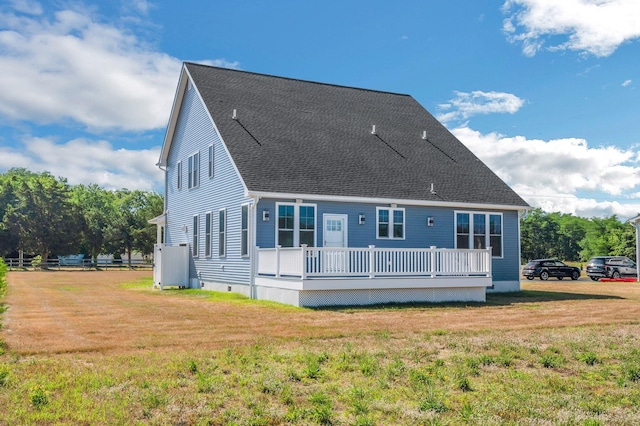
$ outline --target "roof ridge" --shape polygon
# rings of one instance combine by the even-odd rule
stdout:
[[[249,71],[204,64],[188,61],[184,61],[183,65],[192,65],[202,67],[235,72],[279,79],[319,85],[324,86],[329,86],[339,88],[351,89],[355,90],[385,94],[409,97],[413,97],[409,94],[380,90],[370,89],[359,87],[328,83],[289,77],[280,76],[276,75]]]

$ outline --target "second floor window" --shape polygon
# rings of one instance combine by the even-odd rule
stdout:
[[[188,162],[188,188],[196,188],[199,184],[199,152],[198,152],[189,157]]]

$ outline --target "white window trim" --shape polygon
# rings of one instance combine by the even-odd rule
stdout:
[[[241,257],[248,257],[251,250],[250,243],[250,222],[249,218],[250,212],[250,204],[246,203],[241,205],[240,224],[240,251]],[[244,208],[246,208],[246,215],[247,227],[243,229],[242,224],[242,217]],[[242,242],[245,229],[246,229],[246,253],[242,253]]]
[[[275,213],[276,218],[275,223],[275,239],[276,245],[280,245],[279,238],[279,206],[283,205],[295,207],[294,209],[293,247],[300,247],[300,229],[299,222],[300,216],[299,211],[300,211],[299,207],[314,207],[314,234],[313,239],[314,243],[314,247],[318,247],[317,243],[318,229],[318,220],[317,222],[318,211],[317,204],[309,203],[276,202]]]
[[[208,148],[208,163],[207,161],[208,169],[208,176],[210,179],[214,177],[214,145],[210,144]]]
[[[213,235],[213,212],[206,212],[205,215],[205,257],[212,257]],[[208,219],[209,228],[207,231],[207,220]]]
[[[200,181],[200,151],[197,151],[188,157],[188,189],[194,189],[199,187]],[[197,163],[195,159],[197,155]]]
[[[193,226],[192,235],[192,253],[193,257],[199,257],[199,228],[200,224],[199,215],[195,214],[197,215],[193,215],[192,228]]]
[[[473,214],[482,214],[485,218],[485,247],[490,247],[490,238],[492,234],[490,232],[490,215],[500,216],[501,224],[501,236],[500,240],[501,244],[500,250],[501,256],[491,256],[498,259],[504,258],[504,240],[505,236],[504,225],[504,216],[502,212],[479,211],[467,210],[454,210],[454,247],[457,248],[457,214],[469,214],[469,246],[473,248],[473,240],[474,236],[473,229]]]
[[[217,229],[218,239],[218,257],[226,257],[227,253],[227,236],[228,220],[227,209],[223,208],[218,210],[218,225]],[[220,231],[220,213],[224,211],[224,227],[222,231]],[[220,249],[220,248],[222,248],[222,254]]]
[[[405,208],[397,207],[376,207],[376,225],[375,229],[376,239],[387,240],[405,240],[406,236],[406,213]],[[390,236],[384,237],[379,236],[379,210],[389,210],[389,230]],[[393,224],[394,226],[393,217],[393,211],[403,211],[403,237],[394,237],[393,234]]]

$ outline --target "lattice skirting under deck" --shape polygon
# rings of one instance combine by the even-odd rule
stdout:
[[[386,289],[352,290],[310,291],[299,291],[299,306],[313,307],[322,306],[353,305],[365,305],[395,303],[425,302],[434,303],[440,302],[463,301],[485,302],[485,287],[479,288],[439,288],[417,289]]]

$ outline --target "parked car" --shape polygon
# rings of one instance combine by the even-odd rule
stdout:
[[[606,275],[609,278],[613,278],[615,279],[623,277],[637,276],[637,267],[635,262],[627,257],[620,256],[618,257],[612,257],[605,263]]]
[[[537,259],[529,262],[525,266],[522,271],[522,275],[531,281],[534,277],[538,277],[542,280],[546,280],[550,277],[556,277],[559,281],[566,277],[576,280],[580,277],[581,272],[579,268],[570,266],[556,259]]]
[[[586,274],[591,280],[596,281],[601,279],[607,277],[606,268],[606,263],[613,257],[609,256],[598,256],[590,259],[586,266]]]

